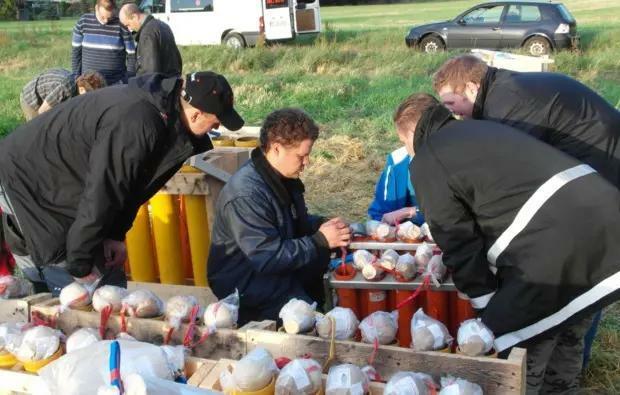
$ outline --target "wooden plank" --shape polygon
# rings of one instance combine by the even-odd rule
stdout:
[[[204,307],[219,300],[217,298],[213,293],[209,287],[192,286],[182,285],[174,285],[154,283],[140,282],[129,281],[127,287],[128,291],[132,292],[138,289],[148,289],[154,293],[165,302],[172,297],[178,295],[191,295],[196,297],[200,305]]]
[[[246,331],[251,329],[255,329],[271,331],[276,331],[277,327],[276,325],[276,321],[268,320],[265,320],[261,321],[252,321],[248,323],[239,329],[241,331]]]
[[[37,388],[40,389],[43,384],[42,378],[37,375],[20,370],[4,369],[0,369],[0,395],[9,394],[13,395],[18,394],[37,394]]]
[[[204,379],[215,365],[216,365],[217,361],[213,360],[201,359],[203,358],[187,357],[185,363],[185,374],[188,379],[188,384],[192,385],[197,387]]]
[[[23,298],[15,299],[0,299],[0,323],[11,322],[29,322],[30,310],[31,305],[38,303],[51,298],[51,293],[41,293],[39,294],[31,295]]]
[[[373,365],[382,376],[388,379],[398,371],[416,371],[428,373],[436,377],[452,374],[479,384],[483,388],[484,394],[520,394],[524,386],[524,359],[517,357],[507,360],[484,357],[474,357],[436,352],[416,352],[410,349],[393,346],[380,346]],[[328,359],[329,341],[321,338],[258,330],[247,330],[247,352],[257,347],[262,347],[270,351],[274,357],[298,358],[308,354],[322,364]],[[347,341],[336,341],[336,360],[341,363],[350,363],[360,366],[366,365],[373,349],[373,345]]]
[[[189,173],[177,172],[157,193],[180,195],[208,195],[210,192],[207,180],[208,176],[203,173]]]

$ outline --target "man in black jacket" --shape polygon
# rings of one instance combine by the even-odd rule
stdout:
[[[137,44],[137,56],[136,75],[140,75],[150,73],[161,73],[169,75],[180,75],[182,70],[182,59],[174,38],[173,32],[167,24],[155,18],[151,15],[144,14],[135,3],[127,3],[122,6],[119,12],[119,18],[121,23],[134,33],[134,38]]]
[[[407,145],[410,155],[416,155],[410,172],[420,205],[434,238],[444,253],[444,262],[451,271],[455,286],[470,298],[473,307],[481,311],[481,320],[496,334],[495,349],[501,352],[519,344],[528,350],[528,393],[564,393],[574,391],[578,384],[584,334],[589,325],[591,313],[620,298],[620,192],[589,166],[511,127],[494,122],[474,120],[455,121],[448,110],[428,94],[412,95],[400,105],[394,117],[399,136]]]
[[[122,267],[126,254],[123,241],[139,207],[158,191],[189,157],[213,148],[207,132],[221,123],[234,131],[244,124],[233,108],[233,95],[231,87],[223,76],[210,72],[187,74],[186,79],[155,74],[135,78],[126,86],[114,86],[70,99],[20,127],[0,142],[0,209],[11,215],[3,221],[6,235],[19,266],[33,282],[45,282],[54,294],[74,278],[89,282],[103,274],[102,283],[122,285],[126,282]]]
[[[322,218],[308,214],[304,198],[304,186],[299,177],[305,166],[309,165],[309,156],[314,142],[318,137],[319,129],[312,119],[299,109],[282,109],[268,115],[260,131],[260,147],[252,151],[251,159],[234,174],[222,190],[217,202],[208,266],[208,278],[213,291],[220,299],[238,290],[240,294],[240,304],[239,325],[251,320],[273,319],[277,321],[280,308],[292,298],[301,299],[309,303],[322,301],[322,277],[329,262],[330,249],[348,245],[351,234],[348,225],[338,218],[326,221]]]
[[[434,88],[444,104],[458,116],[495,121],[512,126],[545,142],[573,157],[591,166],[614,185],[620,186],[620,148],[617,141],[620,136],[620,112],[590,88],[563,74],[539,72],[523,73],[489,67],[480,59],[471,55],[464,55],[446,61],[434,76]]]

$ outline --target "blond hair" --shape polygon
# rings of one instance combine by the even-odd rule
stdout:
[[[415,93],[406,98],[397,108],[394,114],[393,119],[398,129],[412,130],[418,122],[425,111],[432,106],[440,104],[438,100],[432,95],[425,93]]]
[[[443,87],[448,86],[456,93],[461,93],[465,90],[466,83],[471,82],[480,84],[487,72],[488,66],[480,59],[472,55],[463,55],[447,60],[436,72],[433,77],[433,88],[438,93]]]

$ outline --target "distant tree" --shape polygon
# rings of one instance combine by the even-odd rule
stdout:
[[[17,6],[15,0],[0,0],[0,20],[13,20],[17,19]]]

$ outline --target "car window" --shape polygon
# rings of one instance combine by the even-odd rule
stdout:
[[[478,8],[469,13],[465,15],[462,19],[466,24],[484,24],[499,23],[504,7],[504,5],[498,5],[496,6],[490,6]]]
[[[534,5],[510,5],[506,14],[505,21],[507,23],[519,23],[536,22],[541,21],[541,13],[538,6]]]
[[[563,4],[559,4],[558,7],[559,10],[562,16],[565,20],[566,22],[571,23],[575,22],[575,20],[573,16],[570,12]]]
[[[213,0],[171,0],[171,12],[177,13],[182,12],[194,12],[209,11],[213,11]]]
[[[148,14],[153,13],[164,13],[165,11],[165,0],[144,0],[140,3],[139,7],[142,11],[143,12]]]

